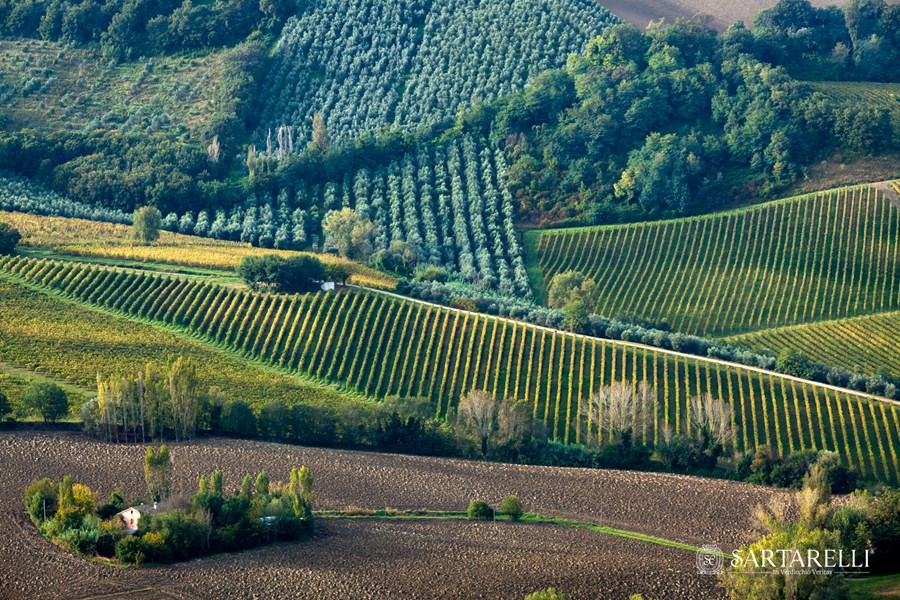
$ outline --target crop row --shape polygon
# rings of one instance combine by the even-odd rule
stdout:
[[[900,311],[761,331],[727,339],[732,343],[746,346],[754,350],[768,350],[778,353],[786,349],[799,350],[811,359],[825,364],[837,366],[856,372],[875,374],[883,371],[894,376],[900,376],[900,352],[897,347],[900,336]]]
[[[900,473],[898,458],[900,415],[895,404],[838,392],[812,383],[789,380],[777,375],[631,345],[572,335],[512,321],[405,300],[389,295],[351,290],[295,296],[261,294],[189,280],[43,260],[13,258],[0,263],[0,267],[23,279],[132,317],[170,324],[279,368],[326,380],[372,397],[393,395],[427,397],[434,403],[436,414],[445,414],[468,389],[484,389],[498,397],[514,397],[526,401],[554,439],[577,443],[597,434],[596,424],[580,416],[583,403],[599,388],[621,380],[635,386],[645,380],[655,391],[650,419],[636,435],[648,443],[657,443],[668,431],[690,432],[690,398],[706,392],[723,399],[733,408],[734,448],[742,453],[767,443],[782,453],[805,449],[831,449],[871,479],[896,482]]]
[[[576,269],[595,279],[599,287],[594,311],[605,316],[627,316],[668,323],[674,330],[705,335],[723,335],[813,321],[845,317],[900,308],[900,211],[873,187],[855,187],[824,192],[715,215],[645,224],[553,231],[539,235],[538,260],[545,280],[549,283],[555,274]]]
[[[568,54],[581,51],[585,43],[617,19],[591,0],[453,0],[380,2],[376,0],[322,0],[288,21],[272,56],[273,65],[264,85],[260,139],[269,131],[286,125],[295,127],[298,150],[306,145],[314,112],[323,112],[332,138],[341,141],[393,125],[409,130],[455,117],[460,109],[478,101],[486,102],[523,87],[530,76],[547,69],[564,65]]]

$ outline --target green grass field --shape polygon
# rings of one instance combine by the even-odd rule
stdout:
[[[808,195],[706,216],[633,225],[554,230],[528,233],[537,237],[536,251],[529,259],[536,260],[548,285],[555,274],[574,269],[594,278],[599,285],[599,296],[592,310],[603,316],[637,318],[670,325],[674,331],[712,336],[723,336],[781,326],[867,314],[900,308],[900,210],[881,191],[864,185]]]
[[[231,352],[177,333],[93,309],[32,289],[7,277],[0,278],[0,362],[18,367],[13,375],[7,374],[7,384],[16,398],[29,377],[21,375],[22,370],[37,371],[88,389],[95,389],[97,373],[110,374],[118,370],[124,373],[136,373],[148,363],[165,364],[169,357],[183,355],[194,360],[201,375],[201,390],[216,387],[227,397],[243,399],[257,405],[278,397],[289,403],[317,403],[345,401],[346,396],[322,386],[305,382],[296,377],[236,356]]]
[[[875,374],[882,370],[894,376],[900,376],[900,311],[881,314],[766,330],[750,334],[728,338],[727,341],[756,350],[767,349],[777,353],[785,349],[797,349],[813,360],[832,366],[838,366],[856,372]]]
[[[580,416],[582,403],[602,386],[621,381],[634,386],[645,380],[655,391],[647,420],[637,434],[648,443],[658,442],[667,430],[686,432],[691,429],[689,398],[705,393],[720,397],[733,406],[734,448],[742,453],[767,443],[781,453],[806,449],[832,449],[870,479],[897,482],[900,466],[897,455],[900,406],[838,391],[814,384],[788,380],[778,375],[627,344],[583,337],[482,315],[432,306],[379,293],[351,290],[295,296],[259,294],[188,279],[30,258],[13,258],[0,262],[0,268],[10,280],[31,282],[50,291],[127,317],[170,327],[247,358],[376,399],[391,395],[428,397],[434,404],[436,414],[444,414],[470,389],[485,389],[497,397],[514,397],[526,401],[557,441],[578,442],[596,434],[596,424]],[[59,355],[51,348],[38,348],[38,355]],[[61,334],[51,330],[47,334],[52,340]],[[271,397],[260,388],[259,397]]]

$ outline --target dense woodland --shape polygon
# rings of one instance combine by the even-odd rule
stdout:
[[[344,120],[337,98],[315,96],[287,116],[282,91],[301,86],[310,73],[278,67],[283,54],[266,59],[267,46],[259,41],[244,42],[227,51],[223,74],[216,83],[214,110],[198,140],[167,139],[164,134],[128,134],[100,128],[90,133],[3,132],[0,136],[0,167],[34,178],[85,203],[129,211],[140,204],[155,203],[164,213],[228,209],[254,194],[343,181],[362,168],[380,168],[417,145],[466,130],[488,135],[505,149],[510,165],[507,184],[518,200],[518,218],[535,223],[585,222],[598,223],[710,210],[736,186],[751,186],[757,194],[771,195],[803,176],[805,166],[838,148],[861,154],[879,153],[897,145],[887,109],[837,105],[790,76],[885,81],[896,77],[894,70],[876,68],[896,62],[898,8],[875,0],[853,0],[842,10],[814,9],[802,0],[785,0],[757,17],[754,32],[738,23],[719,36],[700,21],[654,26],[645,35],[627,24],[602,29],[610,21],[580,12],[579,31],[602,32],[562,68],[534,76],[526,89],[507,95],[476,92],[430,114],[445,116],[417,134],[377,130],[376,121],[390,127],[393,109],[387,109],[369,125]],[[79,18],[108,19],[113,28],[140,6],[107,4],[103,11],[85,10],[92,3],[28,2],[0,5],[7,35],[40,35],[51,40],[77,34]],[[238,42],[276,18],[262,19],[259,5],[219,4],[174,8],[172,15],[195,11],[250,14],[228,39],[197,41],[197,48]],[[127,49],[113,54],[123,58],[168,51],[165,47],[148,49],[142,36],[130,36]],[[399,27],[413,27],[425,17],[421,9],[385,18]],[[314,40],[281,42],[287,48],[337,44],[338,33]],[[349,65],[329,71],[334,92],[341,78],[351,83],[358,79]],[[424,83],[398,89],[397,110],[422,91]],[[304,144],[315,135],[310,118],[324,110],[318,142]],[[499,19],[495,28],[479,33],[486,42],[507,26]],[[168,14],[164,5],[153,5],[158,15],[145,21],[148,27]],[[455,106],[477,103],[453,122]],[[51,26],[56,10],[65,14],[59,32]],[[98,40],[76,38],[83,44],[102,44],[113,35],[105,34]],[[303,14],[285,30],[295,37]],[[354,140],[344,130],[358,126],[361,138]],[[416,78],[428,62],[408,67]],[[363,62],[375,59],[360,48],[355,51]],[[246,154],[255,130],[258,148]],[[394,47],[389,43],[380,55],[384,61]],[[280,16],[294,10],[271,8]],[[229,28],[207,28],[225,35]],[[366,34],[351,27],[351,37]],[[546,59],[534,56],[538,68]],[[389,85],[399,74],[377,85]],[[105,30],[93,23],[90,31]]]

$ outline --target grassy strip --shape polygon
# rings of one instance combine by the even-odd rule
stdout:
[[[891,575],[848,579],[847,582],[850,589],[850,596],[851,600],[875,600],[900,597],[900,574],[893,574]]]
[[[122,317],[120,312],[100,308],[65,296],[56,290],[38,287],[6,272],[0,274],[0,283],[45,298],[47,302],[29,308],[30,312],[42,316],[41,312],[55,302],[51,331],[63,331],[68,341],[64,348],[57,342],[53,346],[54,352],[84,352],[77,364],[56,359],[42,366],[57,376],[62,376],[87,386],[93,381],[96,371],[111,372],[117,369],[133,371],[149,360],[164,361],[169,353],[192,355],[207,375],[203,384],[213,386],[257,405],[263,399],[280,397],[288,403],[305,402],[318,404],[362,400],[359,395],[338,390],[321,382],[311,381],[255,360],[250,360],[229,349],[189,334],[179,328],[144,319]],[[38,360],[37,349],[50,343],[45,339],[36,339],[38,346],[23,354],[27,360]],[[103,333],[109,338],[101,341],[96,337],[102,326],[114,328]],[[17,344],[6,349],[11,353],[26,340],[15,340]],[[27,329],[28,323],[17,323],[13,327]],[[11,356],[5,357],[19,364],[24,362]],[[0,314],[3,308],[12,309],[12,305],[5,307],[0,302]],[[116,353],[110,353],[112,346],[116,346]],[[28,298],[18,299],[28,303]]]
[[[449,521],[468,520],[467,513],[463,511],[401,510],[385,509],[381,510],[355,509],[341,510],[324,510],[315,512],[316,517],[330,519],[411,520],[440,520]],[[537,513],[526,513],[518,522],[532,524],[551,524],[567,527],[584,529],[598,533],[642,541],[672,548],[694,552],[699,552],[700,548],[692,545],[645,534],[598,525],[560,518],[543,516]],[[496,520],[512,521],[507,515],[497,515]]]

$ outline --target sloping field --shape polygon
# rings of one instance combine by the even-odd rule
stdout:
[[[535,259],[547,284],[555,274],[575,269],[595,279],[600,292],[593,311],[604,316],[627,316],[668,323],[673,330],[715,337],[768,328],[880,312],[900,308],[900,208],[891,203],[879,189],[863,186],[823,192],[707,216],[641,224],[533,232],[537,238]]]
[[[852,371],[876,375],[882,368],[894,376],[900,376],[900,311],[880,314],[790,327],[772,329],[726,339],[730,342],[756,350],[768,349],[776,353],[786,349],[797,349],[815,361],[834,366],[839,366]]]
[[[43,40],[5,40],[0,40],[0,113],[9,120],[7,129],[32,128],[45,131],[74,130],[92,130],[100,125],[126,132],[165,131],[184,136],[194,134],[204,126],[210,114],[214,112],[213,94],[221,74],[221,54],[214,53],[202,56],[157,57],[120,65],[110,64],[98,52]]]
[[[572,599],[625,598],[636,592],[652,598],[721,598],[714,578],[697,576],[695,553],[637,541],[551,526],[505,523],[335,521],[320,519],[321,533],[304,542],[275,545],[231,555],[218,555],[171,566],[113,569],[68,554],[44,540],[23,514],[22,491],[33,479],[70,475],[106,496],[118,486],[131,498],[147,493],[142,471],[143,447],[113,446],[72,434],[0,433],[0,528],[0,597],[61,598],[113,597],[150,599],[247,597],[344,599],[421,598],[523,598],[526,593],[555,584]],[[518,494],[532,511],[635,531],[697,545],[713,543],[728,551],[749,540],[751,508],[780,493],[776,490],[734,482],[662,474],[539,467],[321,449],[227,439],[212,439],[171,445],[173,460],[179,465],[175,485],[192,491],[201,473],[223,468],[227,491],[239,485],[239,474],[266,469],[273,481],[283,479],[292,466],[307,465],[316,479],[317,507],[464,509],[471,498],[480,497],[494,503],[507,494]]]
[[[898,481],[900,406],[757,370],[631,344],[592,339],[497,318],[406,300],[392,295],[351,290],[299,296],[266,295],[185,279],[171,278],[61,262],[13,258],[0,262],[0,268],[14,277],[41,285],[76,299],[149,322],[166,323],[254,359],[374,397],[394,395],[427,397],[434,402],[437,414],[444,414],[470,389],[484,389],[497,396],[524,399],[547,425],[552,438],[572,443],[596,434],[596,424],[579,416],[582,402],[602,386],[618,381],[650,384],[656,391],[648,420],[637,435],[652,444],[667,430],[690,432],[689,398],[707,392],[734,406],[735,450],[748,451],[767,443],[781,453],[810,448],[836,450],[866,477],[887,481]]]
[[[503,94],[523,88],[530,75],[565,64],[568,54],[582,51],[585,43],[618,19],[592,0],[493,0],[454,0],[381,2],[377,0],[323,0],[288,21],[272,57],[272,67],[265,84],[260,141],[266,140],[267,132],[283,125],[294,126],[299,149],[311,138],[312,116],[317,112],[323,113],[332,139],[339,140],[375,132],[390,124],[407,130],[456,117],[459,110],[479,101],[489,102]]]
[[[144,262],[152,262],[204,268],[234,270],[244,257],[277,254],[285,257],[304,253],[258,248],[242,243],[161,231],[159,240],[151,245],[135,244],[132,239],[132,227],[127,225],[73,218],[34,215],[25,213],[0,211],[0,222],[9,223],[22,234],[21,247],[44,248],[70,255]],[[359,285],[389,289],[395,288],[397,282],[395,278],[350,260],[330,254],[313,254],[326,264],[341,264],[350,270],[350,282]]]
[[[138,373],[150,362],[163,366],[169,358],[181,355],[191,358],[197,364],[202,392],[216,386],[226,397],[243,399],[251,403],[261,403],[277,397],[288,403],[307,403],[344,402],[347,398],[333,390],[272,369],[260,364],[256,365],[200,342],[102,311],[89,309],[31,289],[6,278],[0,280],[0,360],[25,369],[37,370],[91,389],[96,389],[96,375],[116,372]]]

